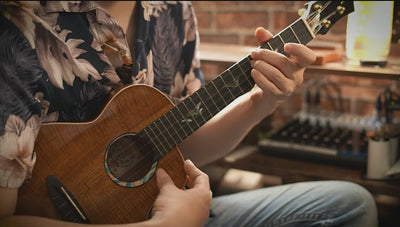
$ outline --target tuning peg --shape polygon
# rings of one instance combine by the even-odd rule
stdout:
[[[321,24],[326,28],[329,28],[331,25],[331,21],[324,19]]]
[[[314,4],[313,7],[314,10],[317,11],[321,11],[323,7],[321,6],[323,5],[318,4]]]
[[[338,5],[340,6],[337,6],[336,10],[340,15],[344,13],[345,9],[345,7]]]
[[[306,9],[302,8],[298,10],[298,14],[300,17],[305,13]]]

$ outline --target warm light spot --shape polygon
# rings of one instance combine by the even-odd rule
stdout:
[[[386,58],[389,53],[391,38],[394,1],[354,1],[355,11],[348,16],[346,36],[346,55],[349,59],[358,63],[361,61],[386,61]]]

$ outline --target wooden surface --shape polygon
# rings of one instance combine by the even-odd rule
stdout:
[[[372,193],[377,194],[381,194],[400,197],[400,180],[380,181],[382,180],[368,180],[364,178],[364,171],[359,169],[348,168],[322,163],[285,158],[276,157],[263,153],[255,146],[246,146],[238,149],[225,158],[220,160],[217,164],[226,167],[256,172],[264,174],[282,177],[283,183],[288,183],[313,180],[342,180],[349,181],[360,184],[366,188]]]
[[[205,43],[201,43],[199,49],[200,56],[200,60],[205,61],[215,62],[228,63],[232,64],[235,63],[240,60],[244,57],[248,55],[253,50],[257,48],[255,47],[247,46],[243,46],[231,44],[225,44]]]
[[[385,67],[369,66],[360,66],[362,65],[352,63],[344,59],[338,62],[330,62],[323,65],[312,65],[307,68],[306,72],[312,73],[329,74],[341,75],[356,76],[368,77],[378,79],[387,79],[400,80],[400,58],[396,57],[388,57],[388,63]]]
[[[389,79],[400,80],[400,57],[389,57],[387,66],[383,67],[363,66],[357,64],[353,64],[344,58],[342,61],[336,62],[331,62],[321,65],[312,65],[307,68],[305,72],[311,73],[328,74],[370,77],[380,79]],[[201,43],[199,51],[200,51],[200,60],[207,62],[216,62],[233,64],[249,54],[255,47],[225,44]]]
[[[36,142],[35,149],[37,156],[36,163],[32,178],[29,182],[23,185],[19,191],[17,210],[17,214],[40,216],[54,218],[61,218],[54,208],[47,192],[46,183],[47,176],[55,175],[77,200],[87,215],[91,223],[130,223],[146,220],[150,210],[158,193],[158,189],[155,177],[147,176],[148,181],[137,187],[124,187],[117,184],[109,177],[104,166],[105,158],[105,151],[112,140],[126,133],[139,132],[147,125],[166,112],[173,106],[172,102],[162,93],[149,86],[143,85],[131,85],[120,90],[110,101],[98,117],[91,122],[79,123],[56,122],[43,124]],[[183,169],[183,158],[178,149],[175,148],[157,162],[158,166],[166,170],[178,187],[183,188],[186,180],[186,175]]]

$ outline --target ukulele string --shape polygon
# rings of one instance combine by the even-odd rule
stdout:
[[[172,136],[168,131],[174,130],[182,134],[183,130],[179,122],[185,121],[185,118],[181,116],[182,117],[176,117],[177,121],[171,121],[174,123],[167,124],[166,130],[162,131],[161,130],[161,135],[156,135],[152,138],[162,141],[160,138],[167,138],[164,135],[165,131],[167,131],[167,133],[173,141],[175,141]],[[238,80],[239,82],[238,87],[242,87],[244,83],[249,83],[247,78],[240,80],[241,75],[248,76],[244,73],[248,73],[252,69],[250,64],[246,64],[247,67],[242,69],[238,68],[233,68],[232,75],[239,75]],[[166,150],[162,143],[159,147],[153,143],[151,138],[148,138],[146,143],[138,148],[141,151],[146,151],[150,146],[155,145],[160,155],[163,156],[167,154],[171,149]],[[214,102],[219,106],[226,106],[223,100],[229,99],[230,93],[221,94],[222,99],[214,99],[210,96],[206,96],[203,100],[205,104],[209,103]],[[231,92],[235,92],[235,97],[237,97],[243,93],[239,90],[231,90]],[[147,157],[154,154],[149,152],[145,152],[146,156]],[[157,124],[158,118],[151,123]],[[138,134],[143,132],[147,127],[141,130]],[[178,145],[174,142],[174,147]],[[197,119],[191,118],[195,121]],[[164,151],[160,150],[163,149]]]
[[[160,130],[162,135],[157,136],[156,134],[153,138],[160,141],[161,142],[160,138],[166,138],[166,136],[163,136],[165,131],[166,131],[170,138],[175,142],[173,142],[174,148],[178,144],[175,140],[170,133],[168,133],[171,129],[179,133],[177,134],[184,132],[184,130],[179,122],[183,122],[186,119],[182,116],[176,117],[176,121],[172,121],[173,123],[168,122],[168,125],[166,122],[166,129],[167,130],[163,131]],[[153,143],[151,138],[148,138],[146,143],[142,145],[142,146],[138,148],[142,151],[149,148],[149,146],[156,146],[157,149],[160,155],[163,156],[167,154],[170,150],[170,149],[166,150],[162,143],[159,147]],[[217,101],[217,103],[216,104],[220,106],[224,106],[223,100],[218,99],[216,100],[214,99],[210,96],[206,96],[203,101],[204,101],[204,104]],[[232,75],[243,75],[244,73],[248,73],[249,70],[251,70],[251,66],[249,67],[241,70],[235,67],[233,72],[232,70]],[[318,15],[320,14],[315,11],[309,16],[306,19],[309,23]],[[228,93],[225,93],[221,95],[224,100],[231,95]],[[327,3],[323,5],[322,10],[324,10],[332,3],[328,2]],[[245,81],[247,84],[246,80],[239,80],[240,81],[238,85],[240,87]],[[242,94],[239,90],[238,94],[233,94],[237,97]],[[147,157],[148,156],[153,154],[150,152],[145,152]],[[152,122],[153,123],[158,127],[156,121],[160,119],[159,118]],[[147,127],[146,125],[146,128],[142,129],[140,133],[144,131]],[[249,55],[246,57],[250,59]],[[195,117],[193,120],[196,121]],[[155,134],[154,131],[153,134]]]
[[[307,19],[308,24],[309,24],[314,20],[317,15],[319,15],[319,12],[318,11],[314,11],[307,17],[306,21]],[[327,3],[322,6],[321,11],[325,11],[327,7],[331,4],[331,1],[328,1]],[[332,13],[334,13],[333,11]],[[329,17],[328,15],[327,17]]]
[[[176,142],[172,148],[167,150],[161,143],[159,147],[153,143],[151,138],[144,138],[146,142],[140,144],[137,148],[140,153],[144,154],[145,160],[151,156],[155,157],[153,152],[152,147],[156,147],[161,157],[165,155],[178,145]],[[240,88],[238,89],[231,90],[232,94],[237,97],[243,93],[240,87],[244,85],[245,82],[249,84],[248,74],[251,69],[251,64],[249,63],[244,65],[245,67],[232,68],[231,72],[232,78],[234,75],[238,75],[236,79],[240,82],[236,85]],[[167,124],[166,130],[163,132],[161,134],[172,129],[181,133],[185,130],[180,126],[180,122],[185,119],[180,117],[176,117],[176,121],[171,121],[175,123]],[[224,102],[222,99],[214,100],[212,96],[207,96],[202,100],[204,104],[217,101],[215,104],[219,106],[223,106]],[[161,116],[155,120],[140,131],[136,134],[148,135],[144,131],[148,126],[156,122]],[[130,183],[134,182],[139,182],[139,184],[143,184],[143,179],[136,180],[132,181],[127,180],[127,181],[119,179],[117,181]],[[220,95],[225,98],[232,95],[228,92]],[[154,138],[159,138],[160,136],[155,135]],[[239,79],[244,76],[246,79]],[[250,59],[249,54],[246,59]],[[158,161],[157,159],[153,161]],[[218,77],[222,76],[222,74],[219,76]],[[212,116],[212,113],[209,114]],[[170,133],[166,133],[170,135]],[[164,151],[160,150],[163,149]]]
[[[167,127],[163,127],[167,130],[162,131],[160,129],[161,135],[157,135],[153,132],[155,136],[147,139],[147,143],[140,147],[141,151],[145,148],[147,149],[149,145],[156,147],[160,155],[163,156],[168,153],[170,149],[166,149],[163,145],[160,138],[168,138],[163,134],[167,131],[167,133],[172,140],[176,141],[168,131],[174,130],[178,132],[178,134],[183,135],[182,132],[186,132],[185,131],[180,123],[185,121],[185,117],[181,116],[176,117],[176,121],[172,121],[173,123],[168,122]],[[241,87],[245,82],[248,83],[248,78],[240,80],[240,75],[244,75],[248,77],[246,74],[252,69],[250,64],[246,64],[246,68],[239,69],[241,67],[231,67],[232,71],[231,72],[232,75],[239,75],[239,78],[237,78],[239,82],[238,86]],[[215,103],[219,106],[224,106],[223,99],[218,99],[216,100],[209,96],[205,96],[207,97],[202,100],[205,104],[217,101],[219,103]],[[159,147],[155,144],[152,145],[152,138],[161,142]],[[220,94],[224,99],[231,95],[229,93]],[[155,120],[150,124],[155,124],[158,129],[157,121],[161,118]],[[234,94],[237,96],[243,94],[239,90],[238,94]],[[152,152],[144,152],[148,155],[152,155]],[[147,126],[138,133],[140,133],[144,131],[148,126]],[[265,45],[265,49],[266,48],[270,49],[269,45]],[[175,142],[173,148],[178,144]],[[247,59],[251,59],[248,54]],[[195,122],[196,120],[194,117],[193,119]],[[168,140],[166,140],[168,144]],[[238,63],[234,64],[237,65]],[[190,124],[189,127],[190,129]]]

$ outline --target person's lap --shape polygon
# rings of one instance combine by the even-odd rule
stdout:
[[[215,216],[210,218],[207,222],[205,226],[281,226],[377,226],[377,217],[376,206],[373,198],[369,192],[358,185],[349,182],[339,181],[315,181],[270,187],[228,195],[213,198],[211,209]]]

